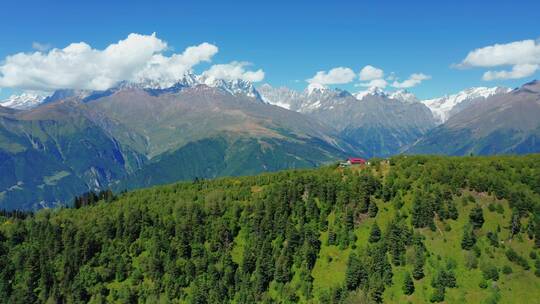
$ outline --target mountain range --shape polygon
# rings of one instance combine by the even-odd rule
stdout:
[[[536,153],[540,151],[540,81],[533,81],[507,93],[497,94],[485,99],[477,99],[469,101],[469,105],[462,110],[450,116],[446,122],[433,129],[406,152],[412,153],[460,155],[476,154],[480,155],[501,154],[515,154]]]
[[[123,82],[105,91],[71,90],[58,90],[46,97],[35,94],[13,96],[0,104],[0,171],[0,209],[37,209],[70,202],[74,196],[86,191],[110,188],[117,191],[198,178],[211,178],[228,175],[242,175],[288,168],[313,167],[350,156],[383,157],[401,153],[427,153],[457,155],[476,154],[527,153],[540,151],[539,137],[540,133],[540,83],[535,81],[513,90],[502,88],[474,88],[440,98],[422,101],[406,90],[388,92],[375,88],[352,94],[346,91],[312,84],[301,92],[284,87],[275,88],[267,84],[256,87],[248,81],[215,79],[189,73],[171,85],[146,80],[138,83]]]

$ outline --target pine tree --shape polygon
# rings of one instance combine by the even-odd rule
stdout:
[[[354,290],[358,287],[358,283],[357,270],[359,266],[360,262],[358,258],[354,252],[350,254],[347,264],[347,268],[345,278],[345,286],[346,286],[348,290]]]
[[[380,276],[376,274],[370,277],[369,282],[370,282],[368,291],[368,295],[371,300],[372,301],[376,303],[382,303],[383,301],[383,295],[385,288],[384,283]]]
[[[355,290],[359,287],[363,285],[367,282],[367,272],[362,262],[354,252],[350,254],[348,261],[345,280],[345,284],[348,290]]]
[[[405,274],[405,278],[404,282],[403,289],[404,294],[409,295],[411,295],[415,290],[414,282],[411,277],[408,271]]]
[[[376,217],[376,216],[378,212],[378,208],[376,203],[375,202],[371,202],[368,209],[368,216],[372,218]]]
[[[534,224],[534,230],[533,232],[535,244],[535,248],[540,248],[540,215],[535,215],[534,218],[533,222]]]
[[[450,219],[457,220],[459,215],[458,210],[457,211],[456,205],[454,201],[449,201],[448,204],[448,216]]]
[[[334,229],[333,228],[329,228],[328,231],[327,245],[329,246],[337,244],[336,243],[336,233]]]
[[[512,211],[511,224],[510,222],[511,236],[512,238],[521,231],[521,225],[519,212],[515,207]]]
[[[381,231],[377,223],[378,222],[374,222],[371,228],[370,235],[368,240],[370,243],[374,243],[378,242],[381,238]]]
[[[484,222],[483,210],[482,209],[480,206],[476,206],[476,207],[472,209],[470,214],[469,216],[470,222],[472,225],[473,229],[477,229],[481,228]]]
[[[413,277],[415,280],[419,280],[423,278],[424,276],[424,269],[423,271],[425,261],[424,258],[424,254],[422,249],[418,246],[416,246],[415,251],[415,256],[413,272]]]
[[[275,271],[274,277],[277,282],[283,283],[287,283],[291,278],[291,269],[292,263],[289,262],[289,258],[286,254],[282,253],[276,262]]]
[[[362,213],[364,213],[368,212],[369,208],[371,204],[370,201],[370,197],[368,194],[364,193],[359,206],[359,211]]]
[[[431,203],[432,198],[429,193],[425,193],[425,192],[421,190],[417,190],[414,195],[413,200],[413,204],[412,217],[411,221],[413,226],[416,228],[433,227],[435,222],[433,220],[434,216],[434,212],[433,207]]]
[[[463,235],[462,239],[461,244],[462,249],[468,250],[472,249],[476,242],[476,237],[473,230],[469,227],[465,227],[464,232],[463,230]]]

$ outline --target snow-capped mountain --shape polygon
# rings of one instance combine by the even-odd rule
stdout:
[[[34,107],[38,105],[43,102],[46,97],[42,95],[33,93],[28,93],[26,92],[19,95],[12,95],[5,100],[0,101],[0,105],[4,107],[12,108],[17,109],[29,109]]]
[[[313,84],[309,85],[304,91],[300,92],[290,89],[286,87],[274,88],[268,84],[264,84],[257,89],[260,94],[263,101],[267,103],[301,113],[308,113],[318,110],[331,109],[338,104],[345,102],[344,98],[353,97],[350,93],[344,90],[328,88],[319,84]]]
[[[418,102],[414,95],[406,91],[386,92],[380,88],[373,87],[353,95],[345,90],[333,89],[318,85],[310,84],[304,91],[300,92],[285,88],[273,88],[269,85],[262,85],[258,89],[263,99],[268,103],[302,113],[314,118],[336,129],[339,134],[361,149],[364,155],[389,155],[397,153],[402,148],[411,144],[436,125],[431,112],[424,104]]]
[[[182,78],[178,79],[174,82],[168,81],[163,81],[152,79],[143,79],[136,82],[124,82],[116,87],[131,88],[137,88],[149,90],[156,94],[168,92],[176,92],[189,87],[195,87],[199,85],[205,85],[209,87],[219,88],[233,95],[245,95],[262,101],[261,97],[251,82],[240,79],[225,80],[207,76],[205,75],[197,75],[191,72],[187,72]]]
[[[421,101],[432,111],[432,113],[439,123],[444,123],[452,115],[458,112],[472,103],[482,101],[492,96],[507,93],[512,89],[501,87],[474,87],[462,91],[456,94],[448,95],[438,98],[430,99]]]
[[[357,92],[358,93],[353,94],[358,100],[362,100],[368,96],[380,96],[399,101],[404,102],[408,102],[410,103],[419,101],[417,97],[412,93],[406,90],[400,90],[388,92],[378,87],[370,87],[366,90]]]
[[[262,100],[266,103],[278,106],[286,109],[297,108],[296,105],[303,99],[303,95],[300,93],[287,87],[281,87],[275,88],[268,84],[263,84],[256,89],[260,94]]]
[[[414,94],[406,90],[398,90],[387,94],[390,99],[398,100],[399,101],[412,103],[420,101],[419,100]]]
[[[462,93],[456,98],[462,102],[453,107],[458,108],[467,102],[468,95],[477,96],[471,103],[461,110],[451,114],[447,120],[429,132],[425,137],[420,138],[406,153],[461,155],[521,154],[540,152],[540,91],[540,81],[532,81],[521,86],[508,93],[509,89],[501,88],[477,88],[469,90],[469,94]]]
[[[165,90],[173,88],[179,88],[195,86],[195,85],[200,84],[199,76],[191,72],[187,72],[183,77],[174,81],[167,80],[151,79],[140,79],[137,81],[130,82],[126,82],[120,83],[127,87],[134,87],[153,90]]]
[[[337,105],[341,104],[346,101],[349,102],[356,100],[361,101],[368,97],[380,97],[386,99],[391,99],[407,103],[411,103],[419,101],[415,95],[405,90],[400,90],[392,92],[388,92],[378,87],[371,87],[366,90],[352,94],[347,91],[338,89],[331,89],[319,84],[313,83],[308,85],[304,91],[300,92],[290,89],[286,87],[274,88],[268,84],[264,84],[258,88],[262,98],[265,102],[291,110],[304,113],[308,113],[317,110],[332,109]]]
[[[299,108],[296,111],[304,113],[309,113],[315,111],[325,110],[329,110],[333,109],[337,105],[342,104],[353,96],[347,91],[339,89],[330,89],[324,86],[316,84],[310,84],[304,91],[302,94],[302,101]]]
[[[319,94],[323,94],[329,90],[328,88],[323,85],[316,83],[311,83],[306,87],[305,91],[305,95]]]
[[[240,79],[235,79],[229,80],[217,79],[212,77],[208,77],[200,76],[197,83],[206,85],[210,87],[214,87],[219,88],[233,95],[245,95],[262,101],[263,100],[260,95],[251,82]]]
[[[122,81],[113,87],[103,91],[64,89],[57,90],[49,97],[31,93],[24,93],[20,95],[13,95],[4,101],[0,101],[0,105],[4,107],[19,109],[30,109],[42,103],[48,103],[69,98],[79,99],[86,102],[112,94],[121,90],[138,89],[142,89],[147,91],[154,95],[157,95],[165,93],[178,92],[185,88],[194,87],[201,85],[220,89],[235,96],[244,95],[263,102],[262,98],[251,82],[239,79],[227,80],[205,77],[201,75],[196,75],[192,73],[187,73],[175,82],[167,82],[150,79],[142,79],[138,81]]]
[[[378,87],[370,87],[366,90],[357,92],[358,93],[353,94],[354,97],[359,100],[363,100],[365,97],[370,96],[387,96],[388,94],[382,89]]]

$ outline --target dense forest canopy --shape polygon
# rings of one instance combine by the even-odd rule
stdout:
[[[540,297],[540,155],[521,156],[471,157],[401,156],[388,160],[371,160],[369,165],[346,168],[331,166],[313,170],[293,170],[247,177],[198,180],[113,195],[110,191],[78,197],[73,208],[43,210],[33,214],[13,212],[0,214],[0,303],[156,303],[382,303],[424,303],[445,301],[449,303],[508,303]]]

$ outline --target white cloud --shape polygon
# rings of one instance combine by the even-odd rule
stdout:
[[[384,71],[381,69],[374,67],[370,65],[366,65],[366,66],[362,68],[359,74],[359,79],[362,81],[369,81],[378,79],[382,79],[384,76]]]
[[[422,73],[415,73],[410,75],[409,78],[401,82],[399,82],[394,72],[390,73],[388,77],[384,78],[384,70],[374,67],[370,65],[368,65],[361,69],[359,76],[359,79],[363,81],[356,85],[357,86],[374,88],[373,87],[384,89],[389,85],[396,88],[410,88],[415,86],[419,84],[423,81],[431,78],[431,77]]]
[[[264,71],[261,69],[255,71],[251,71],[244,69],[251,64],[247,62],[240,62],[234,61],[227,64],[217,64],[210,67],[207,71],[203,72],[202,76],[211,82],[215,79],[231,80],[238,79],[253,82],[258,82],[263,80],[265,75]]]
[[[312,78],[305,80],[312,85],[314,83],[324,85],[343,84],[350,83],[356,76],[353,70],[349,68],[343,67],[334,68],[327,72],[325,71],[320,71],[315,74]]]
[[[533,40],[524,40],[501,44],[497,44],[476,49],[468,53],[465,59],[456,66],[465,68],[470,67],[476,67],[489,68],[503,66],[512,66],[512,70],[492,71],[487,71],[483,76],[483,80],[508,79],[513,79],[522,78],[530,76],[540,69],[540,43]]]
[[[39,90],[48,91],[62,88],[104,90],[123,80],[138,80],[145,78],[162,81],[170,81],[180,77],[198,63],[205,61],[209,61],[218,50],[217,46],[207,43],[187,48],[183,53],[167,56],[163,54],[167,49],[167,43],[156,37],[155,33],[151,35],[133,34],[126,38],[110,45],[102,50],[94,49],[85,42],[73,43],[62,49],[53,49],[47,52],[41,51],[30,53],[19,53],[7,57],[0,66],[0,87],[7,87],[28,90]]]
[[[33,42],[32,44],[32,48],[38,51],[39,51],[43,52],[48,50],[51,49],[52,46],[51,45],[47,43]]]
[[[501,70],[503,71],[488,71],[484,73],[482,79],[488,81],[500,79],[517,79],[527,77],[533,75],[536,71],[540,69],[540,65],[536,64],[518,64],[513,66],[510,71]]]
[[[395,80],[392,84],[393,87],[398,88],[410,88],[415,86],[421,83],[422,81],[427,80],[431,78],[431,76],[423,74],[424,73],[414,73],[409,76],[409,78],[401,82]]]
[[[209,62],[214,55],[218,52],[217,46],[205,42],[199,45],[186,48],[183,53],[175,54],[170,56],[166,56],[160,53],[154,55],[145,65],[142,69],[136,72],[132,78],[127,80],[132,80],[139,81],[148,79],[160,82],[162,86],[166,87],[172,85],[186,73],[190,71],[192,67],[202,62]]]
[[[368,82],[364,82],[359,84],[359,86],[366,87],[375,87],[384,89],[388,84],[386,80],[384,79],[373,79]]]

